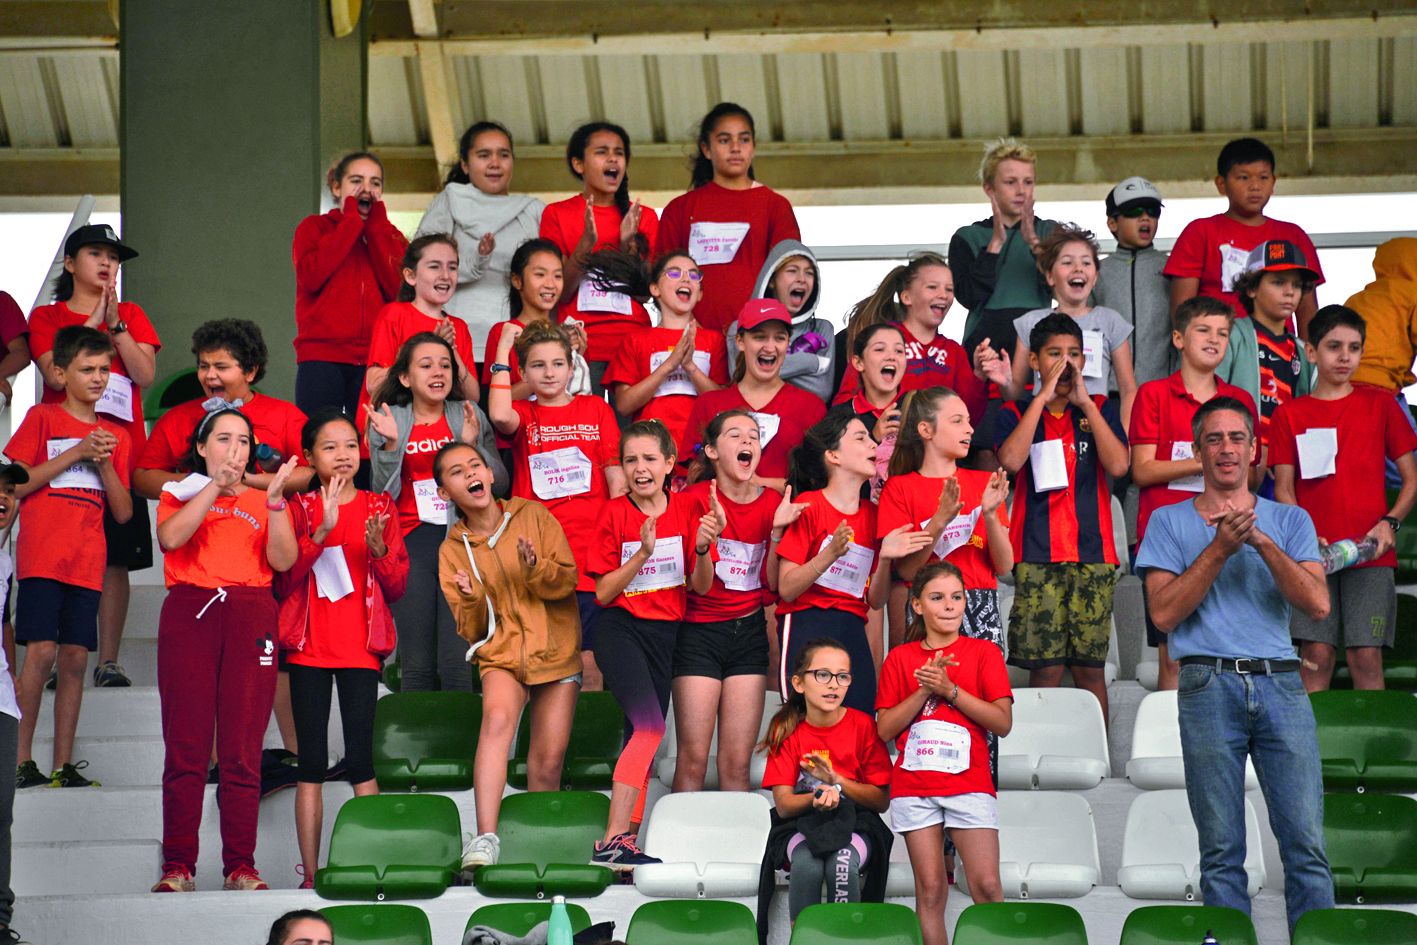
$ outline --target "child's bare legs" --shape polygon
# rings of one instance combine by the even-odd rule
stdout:
[[[298,843],[305,877],[313,881],[319,862],[323,821],[323,783],[299,782],[296,787],[295,810]],[[355,797],[379,794],[377,780],[371,779],[352,786]]]
[[[720,717],[719,709],[725,683],[711,676],[676,676],[672,681],[673,703],[676,726],[677,751],[672,790],[677,792],[702,790],[705,782],[708,756],[716,723]],[[748,677],[760,682],[757,699],[761,712],[761,680],[757,677]],[[724,773],[720,770],[720,780]],[[722,789],[729,789],[721,784]]]
[[[98,625],[99,642],[98,649],[99,662],[117,661],[124,631],[131,593],[129,574],[127,567],[122,565],[109,565],[104,572],[102,595],[99,602]]]
[[[988,828],[950,828],[950,836],[963,861],[970,894],[975,903],[996,902],[1004,901],[999,871],[999,842],[997,830]]]
[[[294,754],[298,754],[298,743],[291,699],[290,679],[289,672],[282,669],[277,674],[276,694],[273,706],[273,711],[284,749]]]
[[[1379,646],[1364,646],[1362,647],[1347,647],[1346,652],[1347,662],[1352,676],[1353,688],[1357,690],[1380,690],[1385,688],[1385,681],[1383,673],[1383,648]]]
[[[82,701],[84,675],[87,669],[89,652],[86,647],[72,644],[60,644],[58,648],[58,676],[54,704],[55,708],[53,758],[53,771],[72,761],[73,748]]]
[[[914,877],[917,916],[921,925],[923,945],[947,945],[948,939],[945,920],[945,910],[948,894],[946,866],[943,855],[944,841],[943,825],[938,824],[903,833]]]
[[[570,736],[579,689],[577,683],[555,682],[532,686],[530,697],[531,725],[531,743],[528,761],[528,790],[533,791],[560,791],[564,760]]]
[[[1105,679],[1105,667],[1099,666],[1082,666],[1074,665],[1070,667],[1076,687],[1093,693],[1099,702],[1104,723],[1104,727],[1110,727],[1109,705]]]
[[[482,675],[483,709],[474,764],[474,796],[478,834],[495,833],[506,783],[507,762],[523,708],[527,701],[527,691],[511,674],[500,670],[492,670]]]
[[[763,694],[767,679],[764,675],[732,675],[723,680],[721,696],[717,708],[719,720],[719,736],[717,762],[720,791],[748,791],[753,787],[749,781],[751,759],[761,722],[764,708]]]
[[[33,760],[33,741],[38,717],[42,703],[42,693],[50,672],[54,669],[58,651],[57,643],[50,641],[32,641],[25,648],[25,660],[19,674],[19,704],[21,711],[19,730],[18,763]]]

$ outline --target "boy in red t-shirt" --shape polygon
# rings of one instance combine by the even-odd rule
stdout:
[[[1253,248],[1268,240],[1286,240],[1299,246],[1317,274],[1317,284],[1324,281],[1315,248],[1306,233],[1297,225],[1265,217],[1264,209],[1273,195],[1277,177],[1275,155],[1267,145],[1254,138],[1239,138],[1224,145],[1217,159],[1217,191],[1229,201],[1226,212],[1194,221],[1185,227],[1172,249],[1162,273],[1171,279],[1171,307],[1173,314],[1182,302],[1199,294],[1221,299],[1231,305],[1240,319],[1246,316],[1233,285],[1235,280],[1245,269],[1246,259]],[[1317,308],[1315,294],[1308,293],[1296,311],[1301,336]]]
[[[1200,405],[1217,396],[1232,397],[1245,404],[1258,421],[1252,397],[1243,390],[1217,377],[1216,369],[1226,354],[1234,313],[1226,303],[1200,295],[1180,304],[1173,319],[1172,343],[1179,352],[1181,368],[1169,377],[1148,381],[1139,388],[1133,408],[1129,433],[1132,481],[1140,488],[1136,538],[1139,547],[1151,515],[1159,508],[1191,499],[1203,489],[1200,460],[1194,456],[1191,421]],[[1157,629],[1145,609],[1148,644],[1159,650],[1159,690],[1176,689],[1179,665],[1168,656],[1167,637]]]
[[[21,527],[16,550],[18,586],[15,640],[28,648],[20,680],[19,788],[36,786],[77,787],[98,785],[78,772],[87,762],[71,763],[88,654],[98,648],[97,620],[106,564],[106,545],[103,539],[105,508],[120,525],[131,518],[133,505],[129,484],[130,439],[121,425],[100,417],[95,407],[107,388],[114,348],[107,335],[91,327],[67,326],[54,335],[52,373],[64,386],[66,397],[62,404],[41,404],[31,408],[4,450],[9,459],[27,470],[30,480],[15,490],[21,501]],[[45,680],[53,667],[57,672],[52,775],[43,776],[33,759],[33,740]]]
[[[1369,546],[1350,567],[1324,559],[1331,605],[1328,617],[1314,621],[1296,610],[1291,619],[1291,635],[1300,642],[1301,676],[1309,692],[1328,689],[1341,636],[1356,689],[1383,689],[1382,648],[1393,646],[1396,616],[1394,535],[1417,501],[1417,440],[1403,409],[1389,391],[1350,382],[1363,354],[1366,326],[1360,315],[1345,306],[1331,305],[1319,310],[1311,323],[1307,355],[1318,371],[1313,393],[1281,405],[1272,418],[1270,454],[1275,480],[1275,499],[1304,508],[1313,519],[1320,543],[1326,548],[1346,538]],[[1403,484],[1395,502],[1389,507],[1385,487],[1385,458],[1395,462]]]

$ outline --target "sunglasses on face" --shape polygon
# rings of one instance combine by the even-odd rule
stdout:
[[[702,278],[702,274],[700,270],[696,269],[690,269],[686,270],[680,267],[669,267],[664,270],[664,275],[672,280],[677,280],[687,273],[689,280],[698,283]]]
[[[1133,206],[1119,212],[1119,215],[1131,219],[1137,219],[1145,216],[1155,219],[1159,219],[1160,209],[1147,206]]]
[[[821,685],[828,685],[834,678],[840,687],[844,687],[849,686],[853,675],[849,672],[841,672],[835,673],[826,669],[808,670],[808,675]]]

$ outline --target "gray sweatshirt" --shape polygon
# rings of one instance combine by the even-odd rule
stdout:
[[[1133,328],[1132,342],[1134,367],[1138,384],[1168,376],[1177,369],[1177,353],[1171,341],[1169,280],[1161,273],[1168,255],[1152,246],[1137,250],[1119,247],[1102,261],[1092,296],[1092,304],[1116,310]]]
[[[371,469],[371,489],[397,499],[400,493],[402,464],[413,423],[413,406],[389,404],[389,408],[398,428],[398,440],[393,450],[382,449],[387,440],[370,425],[367,432]],[[489,417],[474,403],[479,423],[477,450],[494,474],[493,491],[496,496],[505,497],[509,493],[510,479],[496,447],[495,435]],[[444,406],[444,417],[449,429],[455,433],[460,430],[463,423],[463,401],[448,399]],[[456,521],[458,513],[454,504],[448,503],[448,526]]]
[[[782,379],[818,397],[828,404],[835,391],[833,385],[835,356],[834,327],[831,322],[816,316],[816,308],[821,295],[821,271],[815,256],[807,246],[796,240],[783,240],[773,246],[758,275],[752,297],[763,298],[770,296],[769,285],[777,270],[791,257],[800,256],[809,259],[817,271],[813,290],[792,323],[790,337],[794,341],[807,332],[815,332],[826,340],[827,346],[817,354],[804,353],[788,354],[781,371]],[[737,325],[736,319],[727,329],[727,349],[730,371],[736,362],[738,351],[736,343]]]

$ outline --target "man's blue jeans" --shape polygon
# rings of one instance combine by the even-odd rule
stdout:
[[[1333,885],[1322,836],[1323,789],[1313,713],[1298,672],[1237,674],[1202,665],[1184,665],[1180,671],[1178,691],[1179,722],[1189,804],[1199,836],[1202,894],[1207,905],[1229,906],[1250,913],[1245,860],[1244,784],[1246,755],[1252,757],[1283,863],[1287,914],[1291,930],[1304,911],[1334,906]]]

